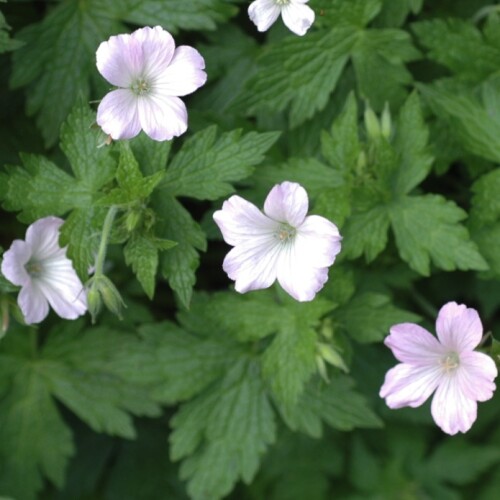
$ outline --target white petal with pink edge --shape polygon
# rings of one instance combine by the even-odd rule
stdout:
[[[284,24],[294,33],[300,36],[304,36],[315,20],[315,13],[310,7],[292,0],[288,5],[284,5],[281,12]]]
[[[138,102],[137,97],[131,90],[125,89],[118,89],[109,93],[103,98],[98,107],[96,121],[106,134],[109,134],[114,140],[125,139],[130,139],[138,135],[141,129],[137,106]]]
[[[278,18],[281,12],[281,8],[277,5],[275,0],[256,0],[251,3],[248,9],[248,13],[251,20],[257,27],[258,31],[263,32],[267,31]]]
[[[276,185],[272,188],[265,201],[264,206],[264,213],[269,217],[277,221],[288,224],[296,228],[303,223],[308,211],[308,198],[307,193],[303,187],[297,183],[287,181]]]

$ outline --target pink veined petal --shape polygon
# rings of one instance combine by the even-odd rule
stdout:
[[[340,252],[342,239],[336,226],[324,217],[314,215],[306,217],[302,225],[297,228],[297,232],[294,243],[297,254],[305,256],[316,268],[329,267],[334,263],[336,255]]]
[[[283,223],[287,223],[293,227],[297,228],[303,223],[308,211],[308,198],[307,193],[303,187],[297,183],[286,181],[273,187],[266,199],[264,205],[264,211],[266,215],[275,220]]]
[[[69,286],[63,279],[68,277],[62,277],[62,282],[55,282],[48,279],[38,281],[37,285],[40,290],[48,301],[50,305],[61,318],[68,319],[75,319],[85,313],[87,309],[85,292],[82,285],[76,288],[73,283]]]
[[[467,398],[463,391],[456,374],[449,374],[444,376],[437,389],[432,401],[431,408],[431,412],[434,420],[439,427],[447,434],[453,435],[459,432],[466,433],[471,427],[477,417],[477,405],[476,401]]]
[[[482,323],[476,310],[453,302],[449,302],[440,309],[436,323],[436,329],[437,335],[441,343],[447,348],[456,352],[471,351],[478,346],[481,340],[483,332]]]
[[[138,113],[140,124],[145,133],[151,138],[158,141],[170,140],[174,137],[182,135],[187,129],[187,122],[188,118],[186,108],[183,102],[177,97],[164,96],[157,94],[153,95],[152,94],[138,98]]]
[[[114,140],[123,139],[129,139],[138,135],[141,129],[138,112],[138,97],[131,90],[125,89],[118,89],[109,93],[103,98],[98,107],[96,121],[106,134],[109,134]]]
[[[132,39],[139,43],[142,49],[142,71],[141,75],[147,81],[153,84],[156,79],[160,78],[171,62],[175,51],[175,42],[171,34],[159,26],[153,28],[146,27],[136,30],[130,35]]]
[[[386,375],[384,383],[380,390],[380,397],[385,398],[388,406],[393,409],[405,407],[417,407],[421,405],[425,402],[440,383],[443,377],[443,372],[439,366],[413,366],[403,363],[389,370]]]
[[[222,210],[216,211],[213,215],[214,220],[221,230],[225,242],[233,246],[254,240],[256,236],[270,236],[276,233],[279,229],[279,224],[266,216],[253,204],[236,195],[234,195],[223,203]]]
[[[18,296],[18,304],[22,312],[24,319],[27,324],[33,324],[41,322],[48,315],[49,307],[47,300],[42,292],[36,284],[30,282],[22,288]]]
[[[240,244],[231,250],[224,259],[223,266],[224,271],[228,274],[229,278],[235,280],[235,290],[243,294],[248,291],[267,288],[273,284],[276,278],[276,261],[279,255],[279,246],[272,237],[260,237],[254,241]]]
[[[423,328],[416,324],[410,323],[402,323],[391,326],[390,333],[384,341],[385,345],[391,349],[394,355],[399,361],[415,366],[422,366],[439,365],[440,360],[446,352],[446,350],[433,335]]]
[[[19,240],[15,240],[7,251],[3,255],[3,259],[1,267],[1,272],[6,279],[15,285],[20,286],[25,286],[30,282],[30,278],[25,268],[25,264],[31,259],[31,247],[25,241]]]
[[[277,277],[278,281],[285,291],[297,300],[302,302],[313,300],[317,292],[321,290],[328,279],[328,267],[316,268],[307,254],[300,255],[297,251],[294,242],[282,244],[277,264]]]
[[[496,388],[494,381],[498,374],[497,368],[493,360],[488,355],[478,352],[465,352],[460,355],[460,365],[456,371],[456,376],[462,391],[467,398],[474,400],[483,402],[491,399]]]
[[[248,13],[251,20],[257,27],[258,31],[262,32],[267,31],[280,15],[281,10],[274,0],[256,0],[251,3],[248,9]]]
[[[120,87],[127,88],[143,73],[144,59],[140,42],[127,33],[121,35],[113,36],[107,41],[101,43],[96,52],[96,64],[99,71],[104,78],[113,85]]]
[[[154,89],[164,95],[175,96],[184,96],[193,92],[206,83],[207,75],[204,70],[205,66],[205,62],[203,58],[197,50],[188,46],[179,46],[175,51],[173,58],[168,67],[162,73],[154,83]]]
[[[57,217],[50,216],[38,220],[29,226],[26,233],[26,243],[31,246],[33,260],[42,261],[60,250],[59,241],[59,230],[64,222],[63,220]]]
[[[300,36],[306,35],[305,34],[315,20],[315,13],[310,7],[301,3],[292,1],[289,5],[284,5],[281,12],[284,24],[294,33]]]

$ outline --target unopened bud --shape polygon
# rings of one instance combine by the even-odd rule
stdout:
[[[319,354],[323,360],[335,367],[340,369],[345,372],[348,372],[349,370],[343,359],[338,351],[337,351],[329,345],[324,343],[317,343],[317,349]]]
[[[321,326],[320,330],[320,334],[327,339],[330,340],[333,338],[334,329],[333,324],[333,322],[331,318],[325,318],[322,323]]]
[[[129,212],[128,212],[126,216],[125,223],[126,228],[129,233],[133,231],[137,226],[140,220],[141,216],[140,212],[137,210],[133,210]]]
[[[122,319],[121,312],[125,304],[119,292],[114,284],[104,275],[99,276],[94,276],[88,283],[87,299],[88,309],[94,323],[97,315],[100,311],[103,303],[107,309]]]
[[[389,108],[388,103],[386,103],[381,117],[381,132],[383,137],[388,140],[390,139],[392,133],[392,129],[391,116]]]
[[[321,377],[328,383],[329,381],[327,370],[324,360],[318,353],[315,358],[318,371]]]
[[[367,107],[364,114],[364,120],[366,129],[369,137],[373,139],[379,139],[381,136],[381,129],[379,121],[375,113],[371,108]]]

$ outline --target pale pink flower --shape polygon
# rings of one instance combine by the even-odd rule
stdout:
[[[213,216],[221,231],[225,241],[234,247],[224,259],[223,268],[230,278],[235,281],[235,290],[242,293],[252,290],[268,288],[277,279],[286,292],[299,301],[311,301],[328,279],[328,267],[332,265],[341,248],[339,231],[333,223],[320,216],[307,216],[308,206],[308,197],[304,188],[296,183],[284,182],[273,187],[265,201],[263,213],[253,204],[236,195],[225,201],[221,210],[215,212]]]
[[[74,319],[84,314],[87,310],[86,297],[83,286],[74,269],[71,262],[66,256],[66,249],[59,246],[59,229],[64,221],[56,217],[46,217],[39,220],[29,226],[26,233],[26,240],[15,240],[9,249],[4,253],[1,271],[5,278],[14,284],[22,287],[18,296],[18,303],[27,324],[39,323],[46,317],[49,311],[49,304],[61,318]]]
[[[309,0],[256,0],[248,7],[248,13],[251,20],[257,27],[258,31],[263,32],[268,30],[281,14],[284,24],[294,33],[300,36],[305,34],[315,20],[315,13],[309,6],[305,5]]]
[[[434,421],[445,432],[452,435],[469,431],[477,416],[477,401],[483,402],[491,398],[495,389],[494,379],[497,375],[497,369],[492,359],[485,354],[473,351],[481,342],[483,331],[481,321],[476,310],[450,301],[443,306],[439,312],[436,323],[437,338],[420,326],[410,323],[396,324],[390,330],[390,334],[385,340],[385,344],[390,348],[397,359],[402,362],[387,372],[380,394],[390,408],[417,407],[421,405],[435,392],[432,402],[431,411]]]
[[[124,34],[110,37],[108,41],[101,43],[96,54],[97,68],[104,78],[118,89],[112,91],[105,96],[99,105],[97,113],[97,122],[106,134],[110,134],[113,139],[129,139],[139,134],[142,129],[151,138],[158,141],[169,140],[184,133],[187,129],[187,111],[184,103],[179,97],[192,93],[206,82],[205,61],[198,51],[188,46],[180,46],[176,48],[174,40],[170,33],[158,26],[154,28],[146,27],[137,30],[131,34]]]

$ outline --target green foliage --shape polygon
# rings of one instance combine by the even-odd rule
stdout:
[[[143,350],[136,338],[128,334],[115,332],[105,328],[83,331],[81,321],[53,330],[43,348],[37,348],[37,331],[16,328],[0,345],[0,357],[3,379],[10,382],[9,386],[0,389],[0,412],[3,424],[0,430],[2,445],[0,452],[0,483],[4,491],[20,498],[35,498],[35,494],[42,486],[42,477],[47,477],[58,486],[62,486],[67,459],[74,453],[72,433],[61,417],[55,403],[54,398],[63,403],[96,432],[103,432],[128,438],[136,437],[130,414],[153,416],[158,415],[160,409],[139,384],[134,381],[134,371],[130,369],[129,359],[132,355],[138,362],[136,369],[140,374],[141,364],[149,362],[149,353]]]

